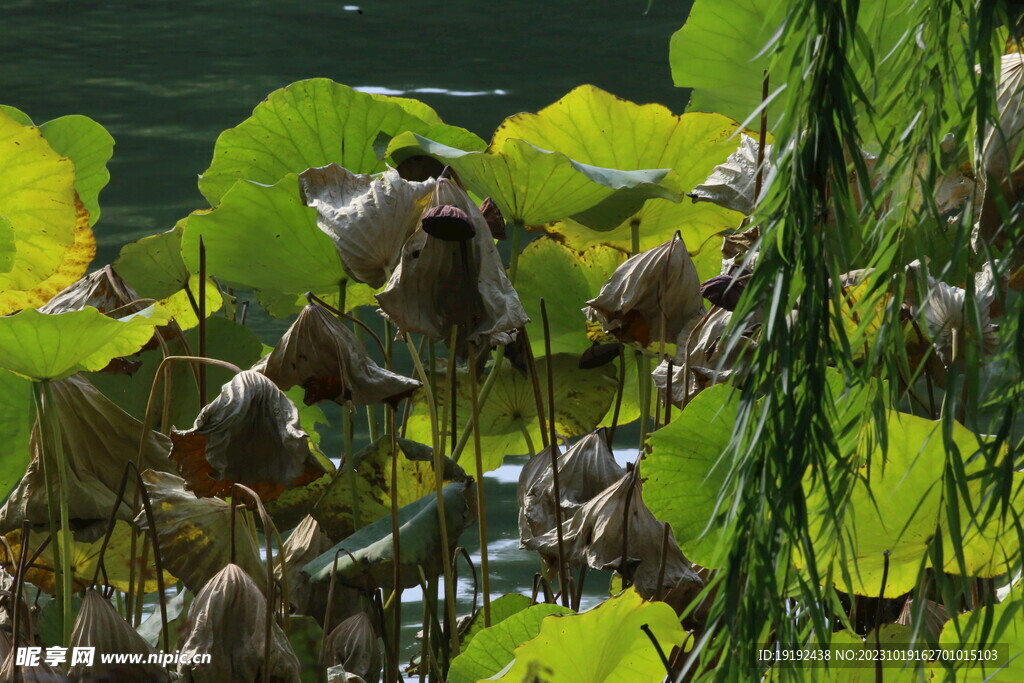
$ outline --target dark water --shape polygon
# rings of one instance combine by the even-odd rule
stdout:
[[[17,106],[39,123],[71,112],[88,115],[106,126],[116,140],[110,183],[101,196],[102,218],[95,228],[100,247],[95,267],[113,260],[124,243],[169,228],[192,210],[206,206],[194,182],[209,163],[217,133],[242,121],[268,92],[301,78],[328,77],[352,87],[420,98],[435,108],[446,122],[467,127],[487,140],[504,117],[522,111],[537,111],[582,83],[591,83],[635,102],[660,102],[681,113],[688,93],[672,86],[667,60],[669,36],[684,22],[690,1],[645,0],[581,2],[549,1],[494,3],[481,0],[451,2],[369,1],[358,5],[324,1],[280,2],[225,0],[151,2],[60,2],[5,0],[0,5],[0,42],[4,57],[0,73],[0,103]],[[515,525],[515,481],[518,465],[508,465],[487,480],[493,592],[527,591],[537,564],[535,556],[518,549]],[[607,591],[607,576],[593,575],[587,581],[591,603]],[[475,552],[475,527],[461,539]],[[406,612],[410,621],[422,612],[412,604]],[[460,598],[471,589],[463,583]]]

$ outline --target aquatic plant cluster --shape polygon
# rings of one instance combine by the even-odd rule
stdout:
[[[1018,250],[1024,81],[1017,17],[997,3],[698,1],[670,48],[674,78],[694,90],[687,113],[626,101],[586,84],[538,112],[509,116],[486,142],[416,100],[361,92],[323,78],[297,82],[270,93],[247,120],[221,133],[198,187],[209,202],[167,231],[124,245],[115,261],[90,272],[113,138],[95,121],[73,114],[39,125],[14,107],[0,107],[0,529],[0,655],[4,680],[322,680],[339,681],[612,680],[928,678],[1018,680],[1022,677],[1020,441],[1023,258]],[[483,476],[512,455],[529,455],[518,482],[520,543],[538,559],[532,594],[491,596]],[[783,645],[821,652],[831,644],[867,653],[903,648],[1004,648],[998,662],[934,657],[858,669],[775,665],[754,655]],[[14,653],[26,646],[183,655],[175,671],[156,664],[21,665]],[[291,326],[271,348],[246,325],[251,301]],[[417,643],[402,639],[402,591],[412,587],[425,596]],[[588,569],[615,572],[606,601],[580,610]],[[639,426],[634,460],[623,468],[612,456],[629,424]],[[473,611],[459,614],[455,588],[460,570],[474,577]],[[474,566],[460,539],[477,534],[481,566]],[[324,453],[320,433],[339,434],[343,453]],[[356,453],[354,430],[364,424],[371,443]]]

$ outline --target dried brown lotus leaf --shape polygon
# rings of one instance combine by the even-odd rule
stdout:
[[[379,680],[381,671],[381,658],[377,640],[377,636],[372,619],[364,612],[359,612],[340,623],[327,637],[321,664],[327,667],[341,665],[345,671],[366,681],[374,683]]]
[[[217,498],[198,498],[184,488],[184,480],[174,475],[160,472],[145,471],[143,478],[151,502],[163,566],[180,579],[190,591],[197,594],[213,576],[231,561],[231,519],[229,503]],[[253,576],[264,576],[264,568],[252,531],[244,515],[236,514],[234,561]],[[142,530],[148,530],[150,523],[142,510],[134,523]]]
[[[636,586],[637,590],[645,599],[666,601],[679,611],[701,591],[704,583],[691,564],[683,555],[670,530],[668,544],[664,544],[665,525],[658,521],[643,502],[639,482],[632,472],[627,474],[586,503],[561,526],[566,563],[571,568],[585,566],[600,570],[618,570]],[[556,563],[558,555],[557,529],[553,529],[528,541],[524,545]],[[627,504],[629,512],[625,562],[622,556]],[[657,580],[661,569],[663,546],[666,550],[664,576],[660,586]]]
[[[300,190],[304,202],[318,212],[317,226],[333,240],[347,272],[355,279],[377,288],[383,285],[397,263],[402,245],[415,228],[435,181],[411,182],[403,179],[397,170],[389,169],[379,176],[354,174],[335,163],[324,167],[307,169],[299,177]]]
[[[652,249],[633,256],[615,270],[611,277],[602,287],[598,296],[588,302],[584,312],[590,321],[599,323],[607,331],[623,342],[635,342],[645,346],[662,337],[662,325],[664,321],[664,340],[674,339],[692,327],[704,312],[698,274],[682,240],[677,237]]]
[[[450,180],[442,179],[437,182],[429,202],[429,207],[448,205],[459,208],[471,221],[476,234],[467,242],[450,242],[430,237],[422,228],[417,229],[405,244],[399,264],[384,290],[376,296],[382,311],[398,328],[400,333],[422,333],[435,340],[450,341],[452,325],[459,325],[461,344],[468,340],[480,345],[492,346],[512,342],[518,329],[530,321],[506,275],[486,220],[465,192]]]
[[[253,368],[270,378],[282,391],[298,385],[305,389],[304,402],[309,405],[321,400],[331,400],[341,404],[360,406],[386,402],[394,406],[421,386],[421,382],[382,368],[376,364],[353,332],[336,317],[320,305],[312,304],[307,305],[270,354]]]
[[[142,656],[142,663],[107,663],[97,656],[91,666],[80,664],[71,667],[69,674],[73,681],[109,680],[114,681],[170,681],[170,673],[157,663],[147,663],[148,657],[156,652],[117,612],[113,606],[95,589],[86,592],[72,631],[68,649],[79,647],[94,647],[98,653],[113,653]]]
[[[12,645],[12,635],[5,630],[0,630],[0,681],[18,681],[22,683],[62,683],[69,680],[60,668],[46,665],[44,659],[41,652],[39,665],[30,667],[26,666],[17,666],[17,678],[15,678],[16,649]],[[31,642],[23,635],[19,638],[18,647],[25,647],[37,646],[35,642]]]
[[[69,478],[66,489],[69,520],[108,520],[114,506],[126,463],[138,461],[143,425],[116,405],[80,375],[51,383],[53,417],[60,425],[61,438]],[[38,426],[33,431],[30,446],[33,456],[27,471],[0,511],[0,532],[19,528],[23,519],[41,523],[47,519],[46,488],[40,459]],[[146,435],[141,466],[161,471],[173,471],[174,465],[167,457],[171,441],[165,436],[153,430]],[[135,482],[130,477],[125,497],[117,511],[117,519],[132,519],[131,503],[135,490]]]
[[[300,664],[280,626],[272,622],[269,653],[264,630],[267,602],[257,585],[242,568],[234,564],[228,564],[209,581],[197,595],[189,611],[180,648],[183,661],[187,655],[189,662],[195,662],[198,655],[209,655],[209,663],[178,664],[178,674],[198,683],[221,683],[225,681],[258,681],[263,667],[269,667],[271,680],[297,683],[300,679]]]
[[[327,683],[367,683],[360,677],[345,671],[344,667],[340,665],[327,668]]]
[[[117,274],[111,266],[107,266],[81,278],[60,292],[43,306],[39,308],[40,312],[52,314],[81,310],[86,307],[93,307],[105,314],[126,306],[139,299],[139,295]],[[125,315],[142,309],[147,304],[138,304],[134,310],[128,309],[121,311],[118,315]]]
[[[488,225],[490,229],[492,237],[496,240],[505,240],[507,237],[505,220],[501,213],[499,208],[492,198],[488,197],[484,201],[480,206],[480,211]]]
[[[757,183],[759,143],[751,136],[741,134],[739,147],[727,159],[724,163],[716,166],[705,181],[688,194],[695,202],[708,201],[725,208],[741,212],[745,215],[752,214],[758,199],[754,196]],[[772,170],[771,157],[772,145],[766,145],[763,160],[762,183],[762,196]]]
[[[186,431],[172,429],[170,458],[177,463],[188,489],[203,497],[229,494],[232,483],[240,483],[254,490],[263,501],[275,500],[284,490],[307,484],[325,473],[324,469],[310,451],[308,435],[302,430],[297,408],[269,378],[255,371],[243,371],[222,387],[221,394],[201,410],[192,428]]]
[[[582,438],[564,453],[558,455],[558,464],[562,521],[568,520],[587,502],[619,479],[625,472],[616,462],[607,442],[606,429],[601,428]],[[550,446],[531,458],[521,470],[517,494],[519,505],[519,522],[520,540],[524,548],[529,540],[553,530],[556,525],[554,488]]]
[[[335,544],[320,528],[319,524],[312,516],[306,515],[284,542],[281,550],[287,570],[287,582],[290,601],[296,614],[311,615],[319,623],[324,619],[329,591],[329,584],[313,584],[302,570],[304,565],[330,549]],[[359,597],[357,592],[342,586],[335,586],[331,613],[332,622],[336,623],[338,619],[343,619],[359,608]],[[276,563],[274,567],[275,576],[279,581],[282,577],[281,563]]]

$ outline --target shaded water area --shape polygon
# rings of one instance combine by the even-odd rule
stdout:
[[[660,102],[681,113],[688,93],[672,86],[667,59],[669,36],[685,21],[691,2],[633,1],[494,3],[464,0],[444,3],[372,1],[357,5],[319,0],[299,3],[227,0],[148,2],[36,2],[6,0],[0,30],[6,60],[0,75],[0,102],[18,107],[39,123],[66,114],[86,114],[104,125],[117,140],[109,184],[100,197],[103,215],[96,227],[99,249],[94,268],[111,262],[125,242],[166,230],[194,209],[206,207],[195,180],[209,163],[217,134],[245,119],[268,93],[300,78],[327,77],[359,89],[418,98],[433,106],[447,123],[463,126],[487,139],[506,115],[543,108],[582,83],[591,83],[634,102]],[[515,591],[528,592],[538,563],[535,555],[518,549],[515,496],[520,457],[487,478],[492,584],[494,595]],[[250,324],[266,343],[275,342],[286,323],[254,315]],[[590,604],[607,593],[608,577],[593,573],[586,584]],[[324,449],[335,456],[340,450],[338,429],[324,435]],[[411,603],[405,613],[410,629],[415,629],[423,610]],[[616,446],[624,449],[634,442],[635,430],[626,430]],[[475,526],[461,540],[476,555]],[[468,582],[460,583],[463,614],[472,589]],[[620,462],[630,451],[619,451]]]

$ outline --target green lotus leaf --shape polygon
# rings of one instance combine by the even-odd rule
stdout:
[[[625,253],[605,246],[597,246],[579,254],[551,239],[534,239],[519,257],[516,287],[521,302],[531,321],[528,325],[530,339],[534,354],[538,357],[545,354],[542,318],[539,303],[541,298],[545,299],[551,331],[551,347],[553,353],[582,353],[591,345],[586,336],[586,319],[582,311],[588,300],[597,296],[601,286],[625,259]]]
[[[23,125],[0,111],[0,157],[5,161],[0,168],[0,214],[8,224],[0,251],[8,263],[0,277],[0,316],[32,306],[39,306],[83,275],[95,252],[95,241],[91,231],[88,213],[76,194],[74,165],[71,160],[56,153],[37,128]]]
[[[181,329],[185,330],[190,329],[198,325],[198,317],[192,306],[188,293],[184,289],[180,289],[172,295],[163,299],[159,302],[164,311],[174,319]],[[206,318],[210,316],[221,308],[224,302],[217,284],[212,279],[208,278],[203,292],[206,299],[205,308]],[[198,275],[192,275],[189,281],[190,290],[196,300],[200,288]]]
[[[243,289],[258,289],[291,294],[335,289],[348,279],[331,239],[316,227],[316,211],[303,205],[300,199],[297,174],[288,174],[271,187],[243,181],[232,187],[213,211],[194,213],[187,219],[181,245],[183,259],[189,272],[199,272],[199,237],[205,244],[208,273],[226,284]]]
[[[11,118],[20,124],[26,126],[33,126],[34,124],[31,118],[26,113],[15,107],[8,105],[4,105],[0,104],[0,111],[6,114]]]
[[[472,683],[498,674],[513,660],[516,647],[539,635],[543,620],[550,615],[573,615],[572,609],[555,604],[545,603],[529,606],[529,599],[524,596],[507,595],[492,603],[492,626],[478,631],[465,646],[464,650],[452,661],[448,676],[449,683]],[[505,599],[514,597],[525,599],[528,605],[501,619],[495,619],[495,607]],[[478,622],[482,624],[482,615],[478,614]]]
[[[532,600],[528,596],[518,593],[511,593],[503,595],[490,603],[491,627],[495,626],[510,617],[532,606]],[[474,637],[485,629],[484,622],[484,610],[478,610],[471,620],[469,625],[461,636],[461,650],[465,652],[469,644]]]
[[[536,403],[530,377],[504,363],[480,414],[482,463],[484,472],[498,468],[506,455],[524,455],[541,448],[542,441],[537,419]],[[614,398],[617,383],[614,365],[591,370],[581,370],[578,366],[578,357],[567,354],[555,354],[553,363],[555,378],[556,431],[562,436],[577,436],[592,431],[605,414]],[[414,407],[407,424],[406,437],[421,442],[431,442],[430,418],[421,392],[412,398]],[[469,377],[460,371],[457,381],[456,413],[460,424],[465,424],[471,414]],[[461,455],[459,463],[470,475],[477,476],[471,444]],[[537,362],[540,385],[546,396],[548,359],[540,357]],[[445,392],[437,391],[438,411],[443,409]]]
[[[0,470],[0,500],[4,500],[12,489],[18,484],[30,462],[29,442],[34,416],[31,382],[8,371],[0,370],[0,443],[4,444],[4,453]]]
[[[444,136],[453,143],[481,147],[484,143],[467,131],[445,125],[430,107],[415,100],[363,93],[324,78],[317,78],[297,82],[275,91],[255,108],[251,117],[218,136],[210,167],[200,176],[199,189],[213,206],[217,206],[236,181],[244,179],[269,185],[275,184],[287,175],[336,162],[354,173],[373,173],[385,169],[373,146],[382,133],[390,137],[409,130],[427,134],[445,131]]]
[[[82,370],[100,370],[114,358],[130,355],[138,351],[152,338],[155,327],[168,323],[168,316],[161,310],[152,306],[136,314],[119,319],[109,318],[93,308],[53,315],[44,314],[32,309],[26,309],[14,315],[0,318],[0,367],[37,381],[61,379]]]
[[[108,184],[110,177],[107,164],[113,155],[114,139],[103,126],[88,117],[80,115],[67,115],[44,123],[39,128],[46,140],[57,153],[72,160],[75,171],[75,188],[90,217],[90,225],[95,225],[101,215],[98,199],[100,191]]]
[[[676,646],[682,646],[687,636],[672,608],[661,602],[646,602],[631,589],[579,615],[549,616],[542,621],[538,635],[515,648],[513,664],[494,680],[514,681],[529,680],[534,677],[568,683],[637,682],[657,683],[665,678],[665,668],[659,653],[641,627],[647,626],[666,654]]]
[[[184,225],[187,219],[183,219],[169,231],[145,237],[122,247],[119,255],[112,265],[117,273],[143,297],[161,300],[171,296],[182,289],[189,280],[190,274],[181,256],[181,244]]]
[[[13,267],[17,253],[16,237],[13,226],[5,216],[0,215],[0,274],[8,273]]]
[[[1007,657],[994,665],[977,662],[962,662],[956,665],[954,678],[949,680],[976,682],[989,681],[1008,683],[1024,680],[1024,600],[1012,594],[1003,602],[992,606],[961,614],[946,623],[939,637],[939,646],[954,651],[964,649],[986,649],[1003,645],[1002,651]],[[944,676],[941,664],[937,663],[932,665],[940,678]]]
[[[656,197],[678,202],[678,194],[662,185],[668,172],[665,168],[627,171],[599,167],[574,160],[562,153],[549,151],[518,139],[505,139],[498,145],[492,144],[486,152],[460,150],[411,132],[394,137],[386,153],[391,156],[415,153],[431,156],[453,167],[468,190],[480,197],[492,197],[506,219],[526,225],[539,225],[586,211],[611,198],[616,197],[615,211],[629,214],[648,199]],[[590,217],[597,221],[605,217],[599,213]]]

